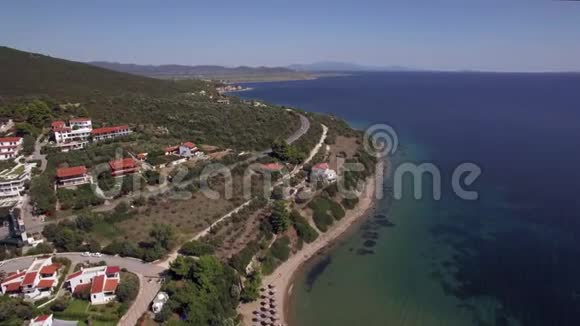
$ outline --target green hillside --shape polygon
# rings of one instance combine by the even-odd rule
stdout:
[[[299,127],[299,119],[294,115],[274,107],[252,107],[233,97],[229,105],[216,103],[215,85],[209,82],[194,80],[173,81],[156,79],[116,72],[85,64],[17,50],[0,46],[0,66],[2,70],[0,77],[0,118],[12,118],[19,122],[26,122],[37,128],[47,127],[52,119],[64,119],[83,113],[90,115],[96,125],[108,125],[127,122],[144,136],[154,138],[161,143],[170,143],[181,140],[187,140],[243,150],[268,148],[272,139],[287,136]],[[62,103],[80,103],[81,109],[63,110]],[[49,110],[38,104],[35,98],[43,101]]]

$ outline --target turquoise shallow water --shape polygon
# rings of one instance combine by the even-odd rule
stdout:
[[[580,202],[577,195],[580,188],[580,127],[580,74],[538,74],[384,73],[315,80],[251,85],[255,89],[241,95],[314,111],[333,112],[360,128],[377,122],[390,124],[397,131],[401,145],[394,158],[395,166],[404,162],[431,162],[440,168],[442,175],[442,200],[414,200],[410,180],[405,178],[405,194],[401,200],[381,200],[376,213],[318,261],[308,265],[297,277],[292,298],[291,315],[296,326],[342,325],[526,325],[578,326],[580,322],[580,249],[577,238],[580,231]],[[463,201],[454,196],[450,186],[450,176],[454,167],[463,162],[473,162],[482,168],[483,174],[471,188],[481,195],[477,201]],[[426,178],[423,190],[431,189]]]

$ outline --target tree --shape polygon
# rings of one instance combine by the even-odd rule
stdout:
[[[191,256],[198,256],[209,255],[214,253],[214,249],[211,245],[195,240],[194,240],[184,244],[179,251],[181,254]]]
[[[262,281],[262,277],[259,271],[255,271],[257,272],[253,272],[249,275],[244,283],[244,287],[241,294],[241,301],[246,302],[244,303],[251,302],[257,300],[260,294],[260,289]]]
[[[167,250],[171,249],[175,237],[174,230],[172,226],[168,224],[154,224],[153,228],[150,232],[150,236],[163,248]]]
[[[270,223],[272,227],[274,233],[281,233],[287,230],[290,223],[289,218],[289,214],[284,201],[279,200],[274,202],[271,216],[270,217]]]
[[[139,283],[138,279],[135,275],[128,273],[122,273],[121,275],[122,279],[117,289],[116,294],[118,300],[122,303],[128,303],[132,301],[136,298],[139,291]]]

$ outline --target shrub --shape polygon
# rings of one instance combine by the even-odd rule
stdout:
[[[304,242],[309,243],[313,242],[319,236],[315,229],[311,227],[307,220],[297,211],[293,210],[291,213],[290,217],[294,227],[298,235]]]
[[[211,245],[195,240],[194,240],[184,244],[179,251],[181,254],[191,256],[198,256],[209,255],[213,254],[215,250],[214,249]]]
[[[288,237],[283,237],[278,239],[271,245],[270,251],[274,257],[282,261],[287,261],[290,256],[290,241]]]

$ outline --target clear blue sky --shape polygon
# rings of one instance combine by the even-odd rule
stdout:
[[[152,64],[175,63],[179,64],[266,65],[271,66],[320,61],[346,61],[372,65],[397,65],[428,69],[469,69],[503,71],[545,71],[580,70],[580,2],[530,0],[524,1],[399,1],[320,1],[316,0],[176,1],[80,1],[17,0],[0,2],[0,44],[21,49],[79,61],[103,60],[127,63]]]

